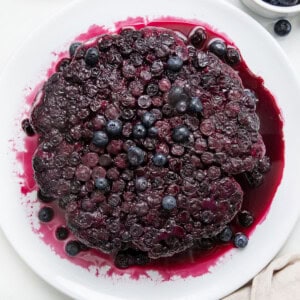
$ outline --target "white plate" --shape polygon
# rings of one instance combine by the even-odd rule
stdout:
[[[2,129],[1,156],[1,194],[2,204],[0,212],[1,225],[7,237],[21,257],[43,278],[58,289],[77,299],[216,299],[226,295],[247,282],[271,260],[284,243],[297,219],[300,205],[297,180],[297,173],[300,167],[299,155],[300,149],[300,140],[298,136],[300,103],[298,99],[300,94],[300,87],[284,53],[270,35],[258,24],[244,13],[222,1],[214,0],[191,0],[187,2],[176,0],[171,2],[156,0],[144,2],[132,0],[121,1],[113,0],[106,2],[95,0],[77,2],[73,5],[69,6],[33,33],[20,50],[11,60],[2,74],[0,85],[2,103],[1,112]],[[53,60],[52,50],[58,52],[65,49],[75,36],[86,31],[90,25],[95,24],[111,26],[115,21],[127,19],[128,16],[137,16],[158,17],[163,15],[174,16],[189,19],[197,19],[209,24],[221,32],[225,32],[238,46],[251,69],[265,79],[265,83],[275,96],[285,121],[284,127],[285,145],[285,166],[283,179],[277,192],[267,218],[255,231],[247,248],[243,251],[232,250],[230,254],[209,273],[197,278],[179,279],[160,283],[148,280],[137,281],[126,278],[117,279],[101,276],[97,277],[85,270],[56,255],[32,230],[25,208],[21,205],[22,197],[15,170],[15,155],[11,150],[11,141],[19,131],[20,114],[24,109],[26,87],[35,85],[45,77],[45,72]]]

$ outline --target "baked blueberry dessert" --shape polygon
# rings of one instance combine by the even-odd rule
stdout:
[[[257,98],[254,92],[245,88],[237,71],[231,68],[242,61],[238,50],[221,39],[208,40],[205,28],[196,27],[187,39],[168,28],[146,27],[141,29],[126,28],[115,34],[104,34],[91,43],[74,43],[70,46],[68,58],[62,59],[37,96],[29,119],[22,122],[25,133],[38,135],[38,146],[32,161],[36,181],[39,187],[39,199],[48,205],[40,214],[43,222],[48,222],[53,216],[51,203],[57,203],[65,215],[66,225],[79,241],[68,245],[69,252],[75,255],[80,251],[80,245],[98,249],[115,257],[117,267],[125,268],[133,264],[147,264],[150,260],[168,257],[195,248],[209,248],[212,240],[221,243],[231,242],[239,248],[244,248],[248,242],[247,236],[240,232],[234,233],[230,224],[236,217],[242,226],[247,227],[253,223],[253,216],[242,208],[244,193],[238,178],[244,177],[253,188],[259,186],[270,167],[270,160],[266,155],[266,148],[260,132],[260,121],[256,111]],[[68,235],[67,229],[63,227],[57,234],[63,241]]]

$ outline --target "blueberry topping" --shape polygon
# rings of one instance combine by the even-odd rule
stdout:
[[[114,263],[116,267],[121,269],[125,269],[132,265],[134,262],[134,258],[129,254],[124,252],[124,253],[119,252],[116,256],[115,259]]]
[[[35,133],[33,128],[30,123],[29,119],[27,118],[28,119],[24,119],[21,124],[23,130],[26,134],[28,136],[33,136]]]
[[[58,227],[55,232],[55,235],[58,240],[64,240],[68,238],[69,234],[69,232],[67,228],[63,227]]]
[[[245,211],[241,211],[238,215],[238,221],[240,225],[244,227],[248,227],[252,225],[254,220],[254,219],[252,215],[249,211],[243,210]]]
[[[175,106],[180,101],[188,101],[188,97],[186,93],[185,93],[183,88],[178,86],[173,86],[170,90],[168,96],[168,101],[170,105]]]
[[[179,126],[173,129],[172,139],[176,142],[180,143],[188,141],[190,134],[190,133],[189,129],[185,126]]]
[[[92,142],[95,146],[100,147],[104,147],[108,144],[109,140],[107,134],[103,131],[96,131],[95,133],[94,131]]]
[[[71,58],[75,55],[75,53],[78,48],[79,47],[83,44],[79,42],[75,42],[71,44],[69,48],[69,54]]]
[[[191,112],[198,113],[202,112],[203,108],[203,107],[202,103],[198,97],[192,97],[189,104],[189,109]]]
[[[173,56],[169,58],[167,62],[167,68],[172,71],[176,72],[180,71],[183,65],[183,61],[180,57],[176,56]]]
[[[50,195],[46,195],[40,190],[38,190],[37,195],[37,196],[40,201],[40,202],[45,203],[49,203],[53,201],[54,201],[53,197],[49,196]]]
[[[105,178],[96,178],[95,181],[95,187],[99,190],[105,192],[109,191],[110,190],[110,186],[108,180]]]
[[[214,40],[210,45],[209,43],[209,51],[210,51],[216,55],[216,56],[220,57],[224,57],[225,53],[226,55],[227,47],[224,41],[219,39],[216,39],[218,40]]]
[[[165,166],[168,161],[168,159],[166,155],[160,153],[156,153],[153,157],[152,160],[154,164],[155,165],[159,167],[161,167]]]
[[[146,112],[142,117],[142,122],[144,126],[148,128],[152,126],[156,121],[156,117],[153,113],[149,112]]]
[[[131,146],[128,150],[127,155],[128,162],[133,166],[137,167],[138,166],[144,163],[145,157],[145,152],[140,148],[135,146]]]
[[[92,47],[87,50],[85,56],[85,61],[88,66],[93,67],[99,62],[99,52],[97,48]]]
[[[236,48],[230,47],[228,47],[226,52],[225,59],[228,64],[232,66],[234,66],[241,62],[241,57],[239,52]]]
[[[183,100],[182,100],[178,102],[177,101],[176,108],[175,106],[177,112],[180,113],[185,113],[187,109],[188,105],[187,101]]]
[[[133,137],[136,139],[141,139],[145,137],[146,137],[147,133],[147,130],[144,125],[140,124],[136,124],[133,128],[132,134],[133,132]]]
[[[168,195],[164,197],[162,201],[162,207],[167,210],[171,210],[175,208],[176,208],[177,204],[176,198],[170,195]]]
[[[233,233],[230,227],[228,226],[227,225],[219,235],[219,240],[222,242],[228,242],[232,239],[233,235]]]
[[[116,137],[121,135],[123,126],[122,122],[119,120],[109,120],[106,125],[106,130],[109,136]]]
[[[44,207],[42,208],[41,208],[38,214],[38,217],[41,222],[49,222],[53,219],[54,215],[54,212],[52,208],[50,207]]]
[[[75,256],[80,253],[80,246],[79,242],[75,241],[70,241],[66,244],[65,249],[66,253],[70,256]]]
[[[139,192],[145,191],[146,190],[148,186],[148,182],[146,178],[144,177],[138,177],[140,178],[136,178],[135,185],[136,190]]]
[[[207,39],[207,35],[205,29],[203,28],[197,28],[190,37],[190,41],[193,46],[197,48],[201,48],[206,40]]]
[[[147,254],[143,252],[138,252],[140,253],[137,253],[134,257],[135,264],[140,265],[145,265],[149,263],[150,261],[150,260]]]
[[[158,133],[158,129],[155,127],[150,127],[148,130],[148,136],[152,138],[153,138],[157,137]]]
[[[292,27],[290,22],[288,20],[282,19],[278,21],[277,21],[274,26],[274,31],[277,35],[282,36],[284,36],[290,33]]]
[[[241,233],[237,233],[236,235],[235,233],[234,239],[234,243],[235,247],[240,248],[245,248],[247,246],[248,242],[248,238],[245,234]]]

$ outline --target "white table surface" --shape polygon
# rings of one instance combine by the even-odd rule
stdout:
[[[0,54],[0,71],[16,46],[33,30],[50,15],[72,1],[73,0],[0,0],[0,35],[1,39]],[[68,300],[70,298],[62,294],[38,277],[20,258],[8,242],[0,228],[0,300],[37,300]],[[292,31],[287,37],[276,37],[277,41],[288,55],[295,69],[298,73],[300,78],[300,15],[290,19],[293,27]],[[300,253],[300,218],[288,241],[279,254],[296,252]],[[252,13],[237,0],[224,0],[233,4],[250,14],[270,32],[273,34],[273,28],[274,20],[266,19],[260,17]],[[294,99],[300,101],[300,99]]]

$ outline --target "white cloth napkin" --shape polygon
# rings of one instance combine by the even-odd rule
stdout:
[[[248,284],[232,294],[222,300],[300,300],[300,254],[288,254],[275,259]]]

